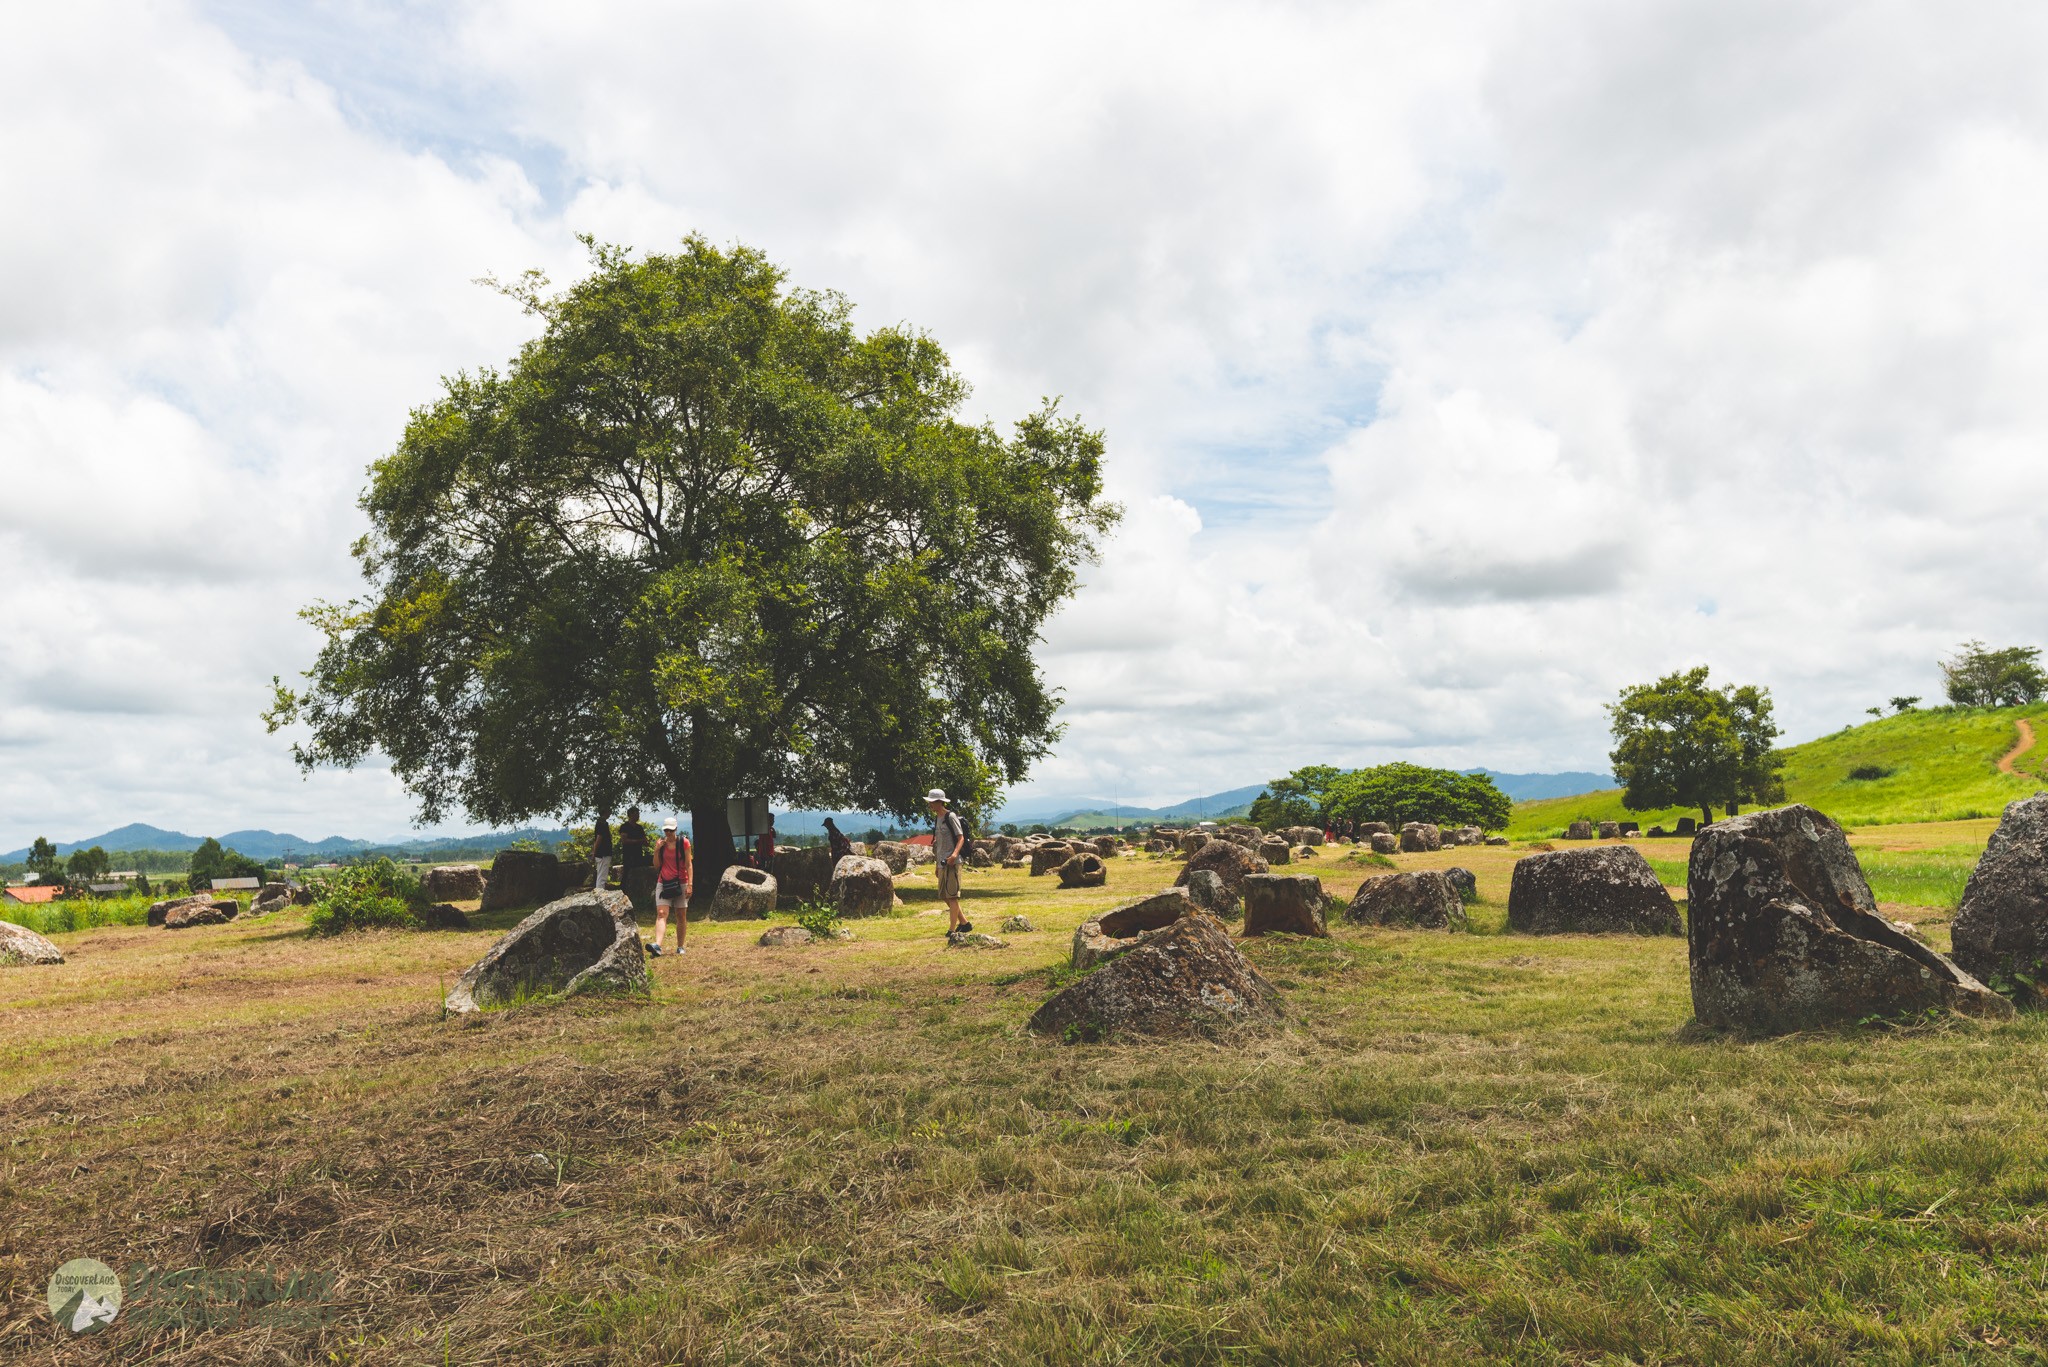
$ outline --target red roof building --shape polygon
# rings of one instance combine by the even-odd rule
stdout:
[[[40,904],[54,901],[61,889],[59,885],[28,885],[7,887],[0,896],[0,900],[5,900],[20,904]]]

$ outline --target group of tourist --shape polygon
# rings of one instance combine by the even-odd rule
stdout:
[[[675,818],[664,819],[660,838],[650,853],[639,807],[629,807],[615,834],[606,811],[597,815],[591,845],[595,888],[606,888],[616,852],[623,878],[635,868],[654,866],[656,920],[648,953],[656,958],[666,953],[666,933],[671,911],[675,914],[677,937],[675,955],[686,954],[687,908],[693,889],[691,841],[679,832]],[[960,908],[961,860],[967,844],[965,826],[959,815],[950,810],[946,793],[934,787],[926,796],[934,823],[934,850],[940,894],[948,909],[947,934],[970,933],[974,927],[965,918]],[[772,818],[765,832],[752,840],[752,848],[742,851],[740,863],[768,870],[778,847]],[[852,843],[828,816],[824,823],[832,864],[853,853]]]

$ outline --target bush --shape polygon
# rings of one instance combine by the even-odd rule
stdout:
[[[837,937],[838,918],[835,910],[829,905],[818,903],[805,903],[799,908],[795,917],[795,923],[806,930],[818,941],[828,941]]]
[[[420,913],[430,904],[419,879],[387,857],[356,867],[345,869],[321,883],[309,921],[310,930],[316,935],[332,935],[350,931],[373,929],[421,929]]]
[[[1892,776],[1896,771],[1890,768],[1873,764],[1864,764],[1851,769],[1848,775],[1850,781],[1874,781]]]

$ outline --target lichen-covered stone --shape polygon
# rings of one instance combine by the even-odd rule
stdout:
[[[1455,886],[1438,870],[1389,874],[1364,881],[1345,912],[1346,919],[1355,923],[1434,930],[1465,930],[1468,924],[1463,902]]]
[[[1469,904],[1475,902],[1478,896],[1475,875],[1469,870],[1455,866],[1441,871],[1457,893],[1462,903]]]
[[[1382,831],[1371,833],[1369,839],[1372,851],[1377,854],[1390,855],[1397,853],[1401,848],[1398,836]]]
[[[775,910],[778,895],[777,882],[773,875],[764,870],[741,865],[731,865],[724,870],[712,900],[708,915],[713,920],[765,919]]]
[[[0,921],[0,965],[52,965],[65,963],[63,953],[48,939],[28,928],[8,921]]]
[[[628,899],[623,893],[591,890],[558,899],[534,911],[497,942],[480,961],[459,975],[445,1002],[449,1011],[466,1013],[532,996],[648,992],[644,950]]]
[[[1703,1025],[1775,1034],[1948,1008],[1991,1018],[2011,1015],[2012,1005],[1942,955],[1895,930],[1880,914],[1840,826],[1809,806],[1795,805],[1722,820],[1698,831],[1689,864],[1689,955],[1695,1016]]]
[[[1188,914],[1159,929],[1143,932],[1134,944],[1044,1003],[1029,1021],[1030,1030],[1070,1042],[1106,1040],[1125,1035],[1160,1037],[1221,1037],[1276,1021],[1282,1012],[1279,994],[1242,954],[1220,922],[1200,912]]]
[[[482,869],[474,864],[457,864],[428,869],[422,876],[422,885],[427,897],[434,901],[449,902],[480,900],[484,892],[486,880]]]
[[[772,928],[761,935],[757,942],[760,947],[793,947],[813,944],[814,938],[809,930],[802,926],[786,925]]]
[[[1106,886],[1107,877],[1107,865],[1101,856],[1091,851],[1074,854],[1060,866],[1058,874],[1060,885],[1065,888],[1089,888]]]
[[[828,887],[830,901],[839,917],[850,918],[888,915],[898,901],[888,866],[879,859],[858,855],[849,855],[839,860]]]
[[[1177,887],[1127,903],[1082,923],[1074,933],[1070,957],[1071,966],[1082,971],[1132,948],[1143,933],[1161,928],[1197,910],[1197,905],[1187,890]]]
[[[566,885],[560,860],[553,853],[506,849],[497,854],[481,897],[480,912],[490,912],[551,903],[561,897]]]
[[[1245,916],[1243,934],[1247,936],[1282,933],[1321,938],[1328,936],[1325,918],[1327,898],[1319,877],[1311,874],[1291,874],[1251,873],[1244,878],[1243,893]]]
[[[2048,991],[2048,792],[2010,803],[1971,875],[1951,926],[1952,959],[1967,972],[2021,1002],[2037,1005]]]
[[[1230,888],[1213,869],[1196,869],[1186,878],[1185,891],[1197,908],[1220,918],[1229,919],[1239,914],[1241,910],[1240,896]]]
[[[1399,837],[1399,849],[1406,852],[1433,852],[1442,847],[1442,834],[1439,827],[1430,823],[1409,822],[1403,825]]]
[[[1629,845],[1612,845],[1534,854],[1517,861],[1513,871],[1507,917],[1510,930],[1532,934],[1575,933],[1628,933],[1644,935],[1680,935],[1685,930],[1673,900],[1644,857]]]
[[[1265,861],[1235,842],[1220,839],[1210,841],[1190,856],[1176,879],[1175,886],[1187,886],[1194,872],[1206,870],[1215,873],[1234,898],[1242,896],[1243,880],[1248,874],[1269,872],[1269,866]]]

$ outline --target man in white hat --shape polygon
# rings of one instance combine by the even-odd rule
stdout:
[[[939,894],[947,903],[949,918],[948,935],[971,932],[974,926],[963,917],[960,905],[961,883],[961,858],[965,840],[964,824],[959,816],[949,810],[947,797],[943,790],[935,788],[928,792],[927,799],[934,822],[933,843]]]

